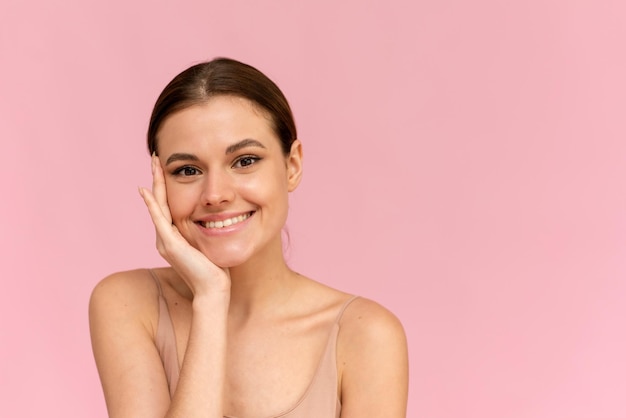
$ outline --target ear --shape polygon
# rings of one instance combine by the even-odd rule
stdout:
[[[289,156],[288,156],[286,161],[287,167],[287,171],[288,191],[291,192],[295,190],[299,184],[301,180],[303,167],[302,164],[303,158],[302,145],[299,140],[295,140],[292,144]]]

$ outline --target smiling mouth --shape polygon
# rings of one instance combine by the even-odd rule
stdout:
[[[218,221],[213,221],[205,222],[199,221],[198,224],[208,229],[218,229],[226,227],[242,222],[250,217],[254,214],[254,211],[234,217]]]

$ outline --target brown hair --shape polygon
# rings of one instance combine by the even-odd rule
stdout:
[[[297,139],[297,134],[294,119],[289,105],[284,95],[275,83],[254,67],[228,58],[217,58],[211,61],[197,64],[178,74],[164,89],[156,101],[150,120],[147,136],[149,153],[157,153],[157,134],[160,127],[166,118],[176,112],[194,105],[205,103],[212,97],[223,95],[241,97],[249,100],[267,112],[270,117],[275,132],[280,140],[282,150],[285,155],[289,154],[293,141]]]

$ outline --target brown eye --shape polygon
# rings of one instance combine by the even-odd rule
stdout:
[[[172,174],[187,177],[194,176],[200,174],[200,172],[197,168],[190,166],[184,166],[175,170]]]
[[[254,164],[258,161],[260,160],[260,158],[255,156],[249,156],[244,156],[240,158],[235,162],[234,167],[237,168],[245,168],[250,166]]]

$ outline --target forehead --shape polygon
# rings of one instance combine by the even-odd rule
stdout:
[[[156,136],[159,151],[163,151],[170,148],[202,146],[212,145],[217,146],[226,146],[243,139],[255,139],[266,144],[268,148],[279,145],[279,140],[275,133],[270,115],[256,104],[247,99],[233,96],[218,96],[210,99],[206,102],[188,107],[173,113],[165,119]]]

